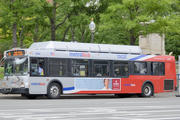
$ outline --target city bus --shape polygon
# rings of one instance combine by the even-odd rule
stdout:
[[[176,77],[175,56],[159,55],[146,55],[142,54],[142,51],[139,46],[118,45],[104,44],[81,43],[75,42],[63,42],[49,41],[47,42],[38,42],[34,43],[27,49],[15,48],[4,52],[4,79],[0,81],[0,93],[7,94],[20,94],[28,98],[34,98],[41,95],[44,95],[51,99],[55,99],[59,98],[64,94],[113,94],[120,97],[123,94],[138,94],[144,97],[149,97],[154,95],[154,93],[171,92],[175,90],[177,86]]]

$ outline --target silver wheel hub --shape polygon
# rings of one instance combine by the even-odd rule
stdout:
[[[144,94],[147,96],[149,96],[151,93],[152,92],[150,86],[146,86],[144,90]]]
[[[59,88],[56,86],[52,86],[50,89],[50,94],[55,97],[58,96],[59,92]]]

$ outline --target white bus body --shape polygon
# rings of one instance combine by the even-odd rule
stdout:
[[[51,41],[47,42],[40,42],[34,43],[27,49],[14,49],[5,51],[4,56],[6,61],[10,60],[11,64],[6,65],[5,68],[9,67],[9,70],[14,69],[19,72],[16,74],[11,71],[5,70],[5,75],[4,80],[0,81],[0,92],[6,94],[13,94],[36,95],[44,95],[48,94],[48,85],[54,81],[60,83],[62,88],[61,93],[66,94],[71,93],[69,94],[76,93],[82,90],[87,90],[82,87],[78,88],[77,80],[86,79],[103,79],[98,77],[83,77],[67,76],[63,77],[49,76],[32,76],[31,73],[30,67],[37,67],[31,65],[31,59],[34,63],[37,57],[39,63],[41,59],[46,61],[46,59],[54,58],[71,59],[80,59],[85,60],[83,59],[89,60],[87,59],[96,60],[111,60],[124,61],[133,59],[138,58],[138,60],[145,59],[145,57],[141,58],[141,53],[142,53],[141,49],[137,46],[116,45],[100,44],[83,43],[65,42],[55,42]],[[20,51],[23,50],[24,54],[20,52],[15,53],[15,52],[9,53],[12,51]],[[149,58],[155,55],[146,56],[146,59]],[[23,72],[18,69],[23,69]],[[82,74],[86,74],[83,71]],[[15,64],[18,66],[13,66]]]

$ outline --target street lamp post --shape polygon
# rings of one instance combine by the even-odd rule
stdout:
[[[94,22],[93,19],[92,17],[91,22],[89,25],[89,28],[91,32],[91,43],[95,42],[94,41],[94,39],[95,27],[96,27]]]

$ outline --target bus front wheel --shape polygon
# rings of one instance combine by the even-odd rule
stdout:
[[[60,93],[61,89],[61,88],[59,84],[57,83],[52,83],[48,86],[47,93],[47,97],[51,99],[56,99],[60,98],[60,97],[61,91]]]
[[[142,93],[141,96],[144,97],[149,97],[153,95],[153,88],[151,84],[150,83],[146,83],[143,87],[142,89]]]

